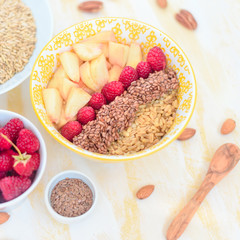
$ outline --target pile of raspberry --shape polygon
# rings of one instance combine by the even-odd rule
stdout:
[[[40,157],[39,153],[40,143],[38,139],[32,131],[25,128],[23,122],[17,118],[13,118],[4,126],[0,128],[0,203],[6,202],[11,200],[17,197],[27,190],[31,185],[35,177],[37,169],[39,168],[40,162]]]

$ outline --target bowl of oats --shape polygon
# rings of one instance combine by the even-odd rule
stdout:
[[[39,119],[48,132],[58,141],[66,147],[85,157],[106,162],[115,162],[135,159],[149,155],[167,146],[177,138],[188,124],[194,110],[196,99],[196,81],[192,67],[187,57],[179,45],[166,34],[154,27],[139,21],[123,18],[98,18],[76,24],[55,36],[45,47],[37,59],[33,68],[30,83],[30,91],[33,107]]]
[[[1,26],[0,35],[0,94],[5,93],[16,87],[29,77],[30,75],[33,64],[36,58],[45,44],[51,39],[53,30],[53,22],[51,12],[47,1],[45,0],[38,1],[24,0],[0,0],[0,28]]]

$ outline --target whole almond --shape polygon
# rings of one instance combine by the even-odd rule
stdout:
[[[178,137],[178,140],[182,141],[187,140],[194,136],[196,132],[196,130],[192,128],[185,128],[181,135]]]
[[[7,222],[7,221],[9,218],[10,217],[8,213],[2,212],[0,212],[0,224],[2,224],[6,222]]]
[[[162,8],[166,8],[167,6],[167,0],[157,0],[157,4]]]
[[[87,1],[83,2],[78,5],[78,9],[82,11],[88,12],[92,12],[91,13],[100,11],[103,7],[103,2],[99,1]]]
[[[225,134],[223,135],[231,133],[235,128],[236,126],[236,122],[232,119],[226,119],[221,128],[221,134]]]
[[[180,12],[175,15],[176,20],[185,27],[190,30],[195,30],[197,27],[197,23],[194,17],[193,16],[189,11],[185,10],[180,10]]]
[[[140,199],[144,199],[150,196],[154,190],[155,186],[154,188],[154,185],[147,185],[139,189],[137,193],[136,194],[137,198]]]

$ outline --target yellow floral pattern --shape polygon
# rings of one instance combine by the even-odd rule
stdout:
[[[140,43],[143,54],[146,58],[149,49],[155,46],[159,46],[165,53],[167,61],[167,65],[176,71],[180,82],[180,86],[178,96],[179,106],[174,123],[169,132],[160,142],[151,148],[139,153],[138,156],[143,156],[170,143],[172,140],[186,124],[189,121],[190,111],[194,107],[196,95],[194,75],[188,60],[178,45],[165,34],[151,26],[137,21],[120,18],[100,18],[96,19],[90,20],[77,24],[67,29],[53,38],[53,39],[44,49],[38,58],[34,66],[31,77],[31,96],[36,113],[49,132],[59,141],[71,149],[79,153],[94,157],[103,160],[103,159],[100,155],[91,153],[75,146],[62,137],[51,122],[48,117],[45,110],[42,97],[42,91],[46,86],[57,66],[59,66],[59,56],[62,51],[70,50],[72,45],[86,38],[93,36],[99,32],[107,30],[112,30],[114,33],[118,42],[128,44],[135,41]],[[124,159],[130,159],[135,158],[130,155]],[[112,158],[117,159],[117,157],[113,157]]]

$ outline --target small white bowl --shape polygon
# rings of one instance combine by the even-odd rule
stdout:
[[[16,113],[10,111],[4,110],[0,110],[0,127],[4,126],[7,122],[13,118],[17,118],[21,119],[24,124],[25,128],[30,130],[35,134],[38,139],[40,143],[40,147],[39,151],[40,157],[40,165],[32,184],[26,191],[16,198],[7,202],[3,203],[0,203],[0,210],[8,211],[13,209],[16,207],[26,199],[29,194],[33,191],[41,179],[42,176],[44,172],[46,166],[47,154],[46,146],[42,136],[38,129],[36,128],[34,124],[24,117]]]
[[[91,214],[96,205],[97,199],[97,193],[95,184],[87,176],[82,173],[78,171],[69,170],[67,171],[61,172],[51,179],[47,186],[45,190],[45,203],[47,208],[49,212],[52,216],[54,218],[58,221],[65,224],[68,224],[76,222],[85,218]],[[85,213],[79,216],[75,217],[65,217],[59,214],[52,208],[50,200],[51,194],[53,189],[59,181],[60,181],[66,178],[74,178],[82,180],[82,181],[88,185],[92,192],[93,196],[93,203],[90,209]]]
[[[3,84],[0,84],[0,95],[7,92],[11,90],[19,85],[30,76],[34,62],[41,50],[45,45],[51,38],[53,34],[53,18],[49,4],[47,0],[34,1],[32,0],[23,0],[24,4],[31,9],[33,16],[35,20],[37,31],[36,33],[37,39],[36,45],[32,55],[29,60],[29,61],[21,72],[15,74],[13,77]]]

